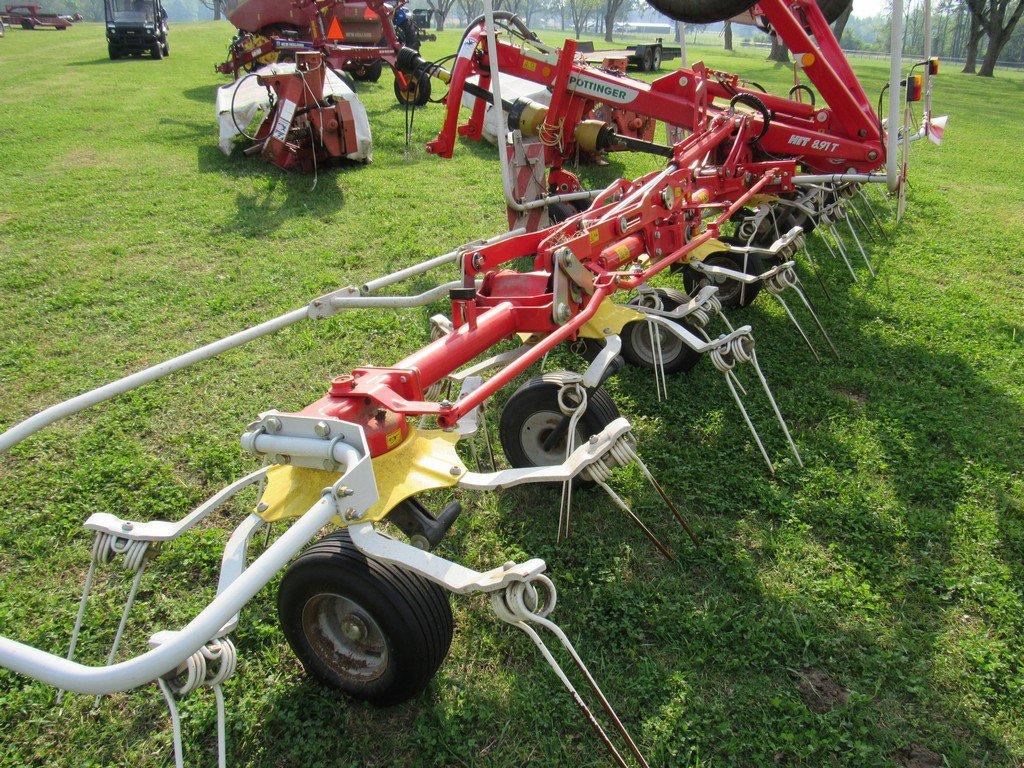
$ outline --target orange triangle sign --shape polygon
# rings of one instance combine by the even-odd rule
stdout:
[[[328,40],[337,41],[344,40],[344,34],[337,18],[338,17],[333,17],[327,35]]]

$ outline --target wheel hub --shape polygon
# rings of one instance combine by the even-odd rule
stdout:
[[[386,639],[379,625],[363,607],[348,597],[336,594],[324,593],[313,596],[302,609],[302,626],[304,634],[312,650],[341,677],[347,681],[365,684],[382,676],[387,668],[389,661],[389,652]]]

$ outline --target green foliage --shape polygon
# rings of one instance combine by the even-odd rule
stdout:
[[[1024,491],[1021,209],[1020,78],[992,81],[945,73],[936,84],[936,108],[953,116],[945,146],[914,145],[909,214],[883,241],[869,244],[880,276],[857,285],[816,246],[833,300],[807,281],[843,356],[816,366],[777,307],[766,296],[733,320],[754,325],[762,361],[808,463],[802,471],[784,460],[777,478],[768,476],[718,374],[707,365],[669,383],[670,402],[658,404],[649,376],[628,369],[609,388],[637,429],[640,451],[697,529],[704,544],[695,551],[635,472],[625,472],[616,485],[680,556],[666,564],[604,497],[579,490],[571,540],[554,545],[558,490],[530,489],[462,498],[467,508],[441,553],[481,568],[528,555],[545,558],[561,591],[556,615],[655,764],[678,766],[888,766],[933,753],[950,766],[1019,766],[1024,758],[1024,609]],[[312,297],[502,230],[506,224],[493,148],[460,142],[454,160],[439,160],[422,149],[443,118],[434,104],[417,114],[409,151],[389,81],[358,86],[375,130],[374,163],[306,176],[284,174],[238,153],[227,159],[216,150],[213,68],[232,33],[228,24],[176,25],[169,60],[107,61],[102,28],[85,24],[63,33],[10,31],[0,43],[0,387],[0,424],[8,425],[56,401],[304,303]],[[329,377],[364,362],[389,363],[427,340],[427,319],[441,305],[401,315],[362,311],[283,333],[46,431],[0,462],[0,632],[63,654],[88,558],[82,519],[101,509],[131,518],[176,517],[251,464],[236,446],[243,425],[267,408],[295,409],[322,395]],[[239,674],[228,683],[229,743],[236,766],[588,766],[606,764],[601,749],[528,640],[493,620],[483,600],[454,599],[457,629],[451,655],[423,698],[383,712],[351,703],[307,681],[277,628],[272,584],[242,613]],[[53,690],[0,671],[0,766],[168,766],[169,719],[153,687],[106,698],[95,715],[90,697],[70,697],[55,707]],[[163,552],[148,572],[129,626],[127,654],[141,652],[151,631],[182,626],[212,595],[220,548],[245,510],[243,502]],[[115,570],[94,603],[80,654],[98,664],[112,636],[127,583]],[[764,50],[727,52],[698,47],[690,55],[785,93],[793,74],[763,62]],[[212,765],[214,700],[204,693],[183,704],[188,765]],[[590,185],[654,169],[656,159],[616,155],[608,168],[581,169]],[[872,97],[885,78],[884,62],[855,61]],[[434,58],[455,49],[457,29],[424,48]],[[780,435],[766,427],[770,451],[786,456]],[[567,353],[552,365],[579,364]]]

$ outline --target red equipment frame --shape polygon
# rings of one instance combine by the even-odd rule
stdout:
[[[553,88],[553,97],[542,130],[559,138],[545,142],[546,166],[558,170],[574,151],[573,130],[597,102],[624,109],[690,130],[699,125],[705,112],[718,115],[729,109],[714,100],[729,100],[738,94],[748,94],[763,103],[773,114],[757,145],[771,156],[795,157],[803,167],[822,173],[874,171],[885,164],[885,149],[880,122],[814,0],[761,0],[753,11],[767,21],[788,46],[828,105],[820,107],[742,87],[738,76],[712,70],[699,63],[659,78],[650,84],[591,67],[577,61],[575,42],[568,39],[556,59],[497,40],[498,71]],[[490,62],[484,30],[479,25],[470,30],[460,50],[451,75],[445,123],[437,138],[428,144],[428,150],[443,157],[452,157],[456,135],[480,139],[486,105],[478,98],[468,123],[458,127],[460,105],[466,79],[476,74],[485,90],[490,84]],[[753,117],[758,133],[764,125],[761,116]],[[570,183],[558,191],[573,191]]]
[[[41,6],[33,4],[10,4],[5,6],[4,10],[0,15],[0,20],[9,25],[19,25],[25,29],[33,29],[37,27],[51,27],[59,31],[69,28],[73,23],[84,20],[80,12],[73,15],[63,15],[52,12],[43,11]]]
[[[339,2],[335,0],[293,0],[289,17],[295,24],[309,29],[309,37],[305,39],[292,39],[284,37],[272,37],[259,46],[239,55],[232,49],[229,59],[215,66],[215,71],[238,78],[239,72],[266,56],[275,53],[293,54],[304,51],[321,51],[330,66],[336,69],[351,68],[360,64],[367,65],[380,60],[391,68],[403,91],[408,89],[408,79],[396,67],[396,58],[402,46],[397,37],[392,20],[392,12],[406,4],[404,0],[390,4],[382,0],[362,0],[357,3]],[[379,21],[385,45],[369,45],[347,44],[330,39],[330,19],[339,19],[343,26],[346,12],[357,12],[363,19],[368,12]]]

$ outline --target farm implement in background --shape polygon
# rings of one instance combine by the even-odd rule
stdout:
[[[551,104],[502,101],[500,64],[532,72],[521,46],[496,41],[497,18],[486,0],[484,22],[471,28],[451,74],[402,47],[394,64],[414,77],[437,76],[491,104],[500,147],[506,147],[506,113],[514,126],[512,153],[523,149],[522,136],[536,136],[540,188],[517,196],[508,154],[499,152],[507,203],[514,216],[511,230],[364,283],[330,292],[290,312],[49,408],[0,434],[0,454],[59,420],[242,345],[307,320],[325,321],[349,311],[416,309],[447,300],[450,311],[430,317],[430,343],[390,365],[365,365],[333,378],[322,398],[296,411],[266,410],[242,431],[241,446],[265,464],[222,489],[177,522],[129,520],[101,511],[84,523],[93,536],[92,556],[65,658],[0,636],[0,665],[64,690],[99,696],[155,682],[170,711],[177,767],[183,764],[178,699],[207,686],[216,705],[218,763],[227,763],[225,683],[238,669],[239,653],[231,638],[247,602],[282,570],[277,602],[282,631],[309,675],[360,700],[388,706],[422,692],[447,655],[454,628],[446,591],[487,595],[496,617],[527,634],[618,766],[649,763],[565,634],[551,619],[557,592],[542,560],[530,559],[477,570],[441,556],[436,549],[462,513],[468,495],[537,482],[560,487],[556,534],[560,542],[571,534],[574,490],[584,482],[598,489],[668,559],[676,553],[616,490],[618,469],[636,467],[696,546],[700,540],[643,460],[640,442],[602,384],[624,364],[650,369],[659,398],[667,398],[666,375],[690,371],[705,355],[722,375],[765,462],[774,464],[747,410],[741,369],[761,388],[797,464],[801,455],[767,383],[749,325],[735,326],[722,314],[723,304],[742,305],[760,288],[777,296],[799,288],[794,259],[806,231],[848,222],[840,207],[877,181],[899,194],[905,182],[909,119],[897,93],[886,133],[834,42],[824,14],[809,0],[762,0],[755,12],[793,49],[829,107],[748,92],[736,77],[695,66],[647,86],[578,63],[574,44],[530,55],[540,78],[552,83]],[[223,553],[216,597],[183,629],[152,634],[149,652],[119,661],[125,627],[145,573],[165,543],[179,538],[246,493],[253,509],[231,532]],[[92,667],[74,659],[99,568],[117,561],[130,577],[128,596],[104,664]],[[666,165],[634,180],[620,179],[600,190],[586,190],[565,166],[576,147],[593,152],[615,147],[661,156]],[[294,76],[266,83],[295,106],[283,136],[273,136],[284,113],[278,114],[261,146],[283,164],[302,162],[289,147],[299,115],[307,132],[325,131],[345,110],[329,111],[319,97],[300,105]],[[587,117],[611,87],[620,103],[639,107],[679,129],[671,146],[622,134],[613,123]],[[294,65],[301,89],[330,71],[319,51],[301,51]],[[457,273],[416,294],[382,296],[381,292],[452,266]],[[582,355],[581,370],[544,370],[548,356],[563,344]],[[495,429],[507,468],[497,468],[489,413],[498,394],[505,394]],[[654,284],[676,268],[689,275],[688,293]],[[455,148],[451,103],[436,151]],[[280,534],[249,562],[254,536],[272,528]],[[896,70],[893,88],[905,94],[917,82]],[[893,40],[898,40],[902,9],[896,0]],[[382,532],[384,522],[392,523],[406,540]],[[588,691],[589,705],[568,673]],[[711,257],[728,253],[731,267]],[[720,0],[719,12],[738,12]]]
[[[382,0],[246,0],[227,16],[239,31],[229,46],[229,59],[214,67],[217,72],[231,75],[235,79],[266,64],[292,60],[298,51],[320,51],[331,69],[348,71],[355,80],[373,82],[379,79],[385,65],[395,72],[395,96],[401,104],[426,105],[430,96],[430,79],[426,77],[410,80],[395,68],[397,54],[405,46],[417,51],[423,34],[404,8],[405,2],[386,3]]]
[[[41,28],[51,28],[62,31],[83,20],[83,16],[79,13],[71,14],[59,14],[43,10],[41,6],[33,4],[7,4],[0,14],[0,35],[2,35],[4,26],[19,26],[23,29],[30,30]]]

